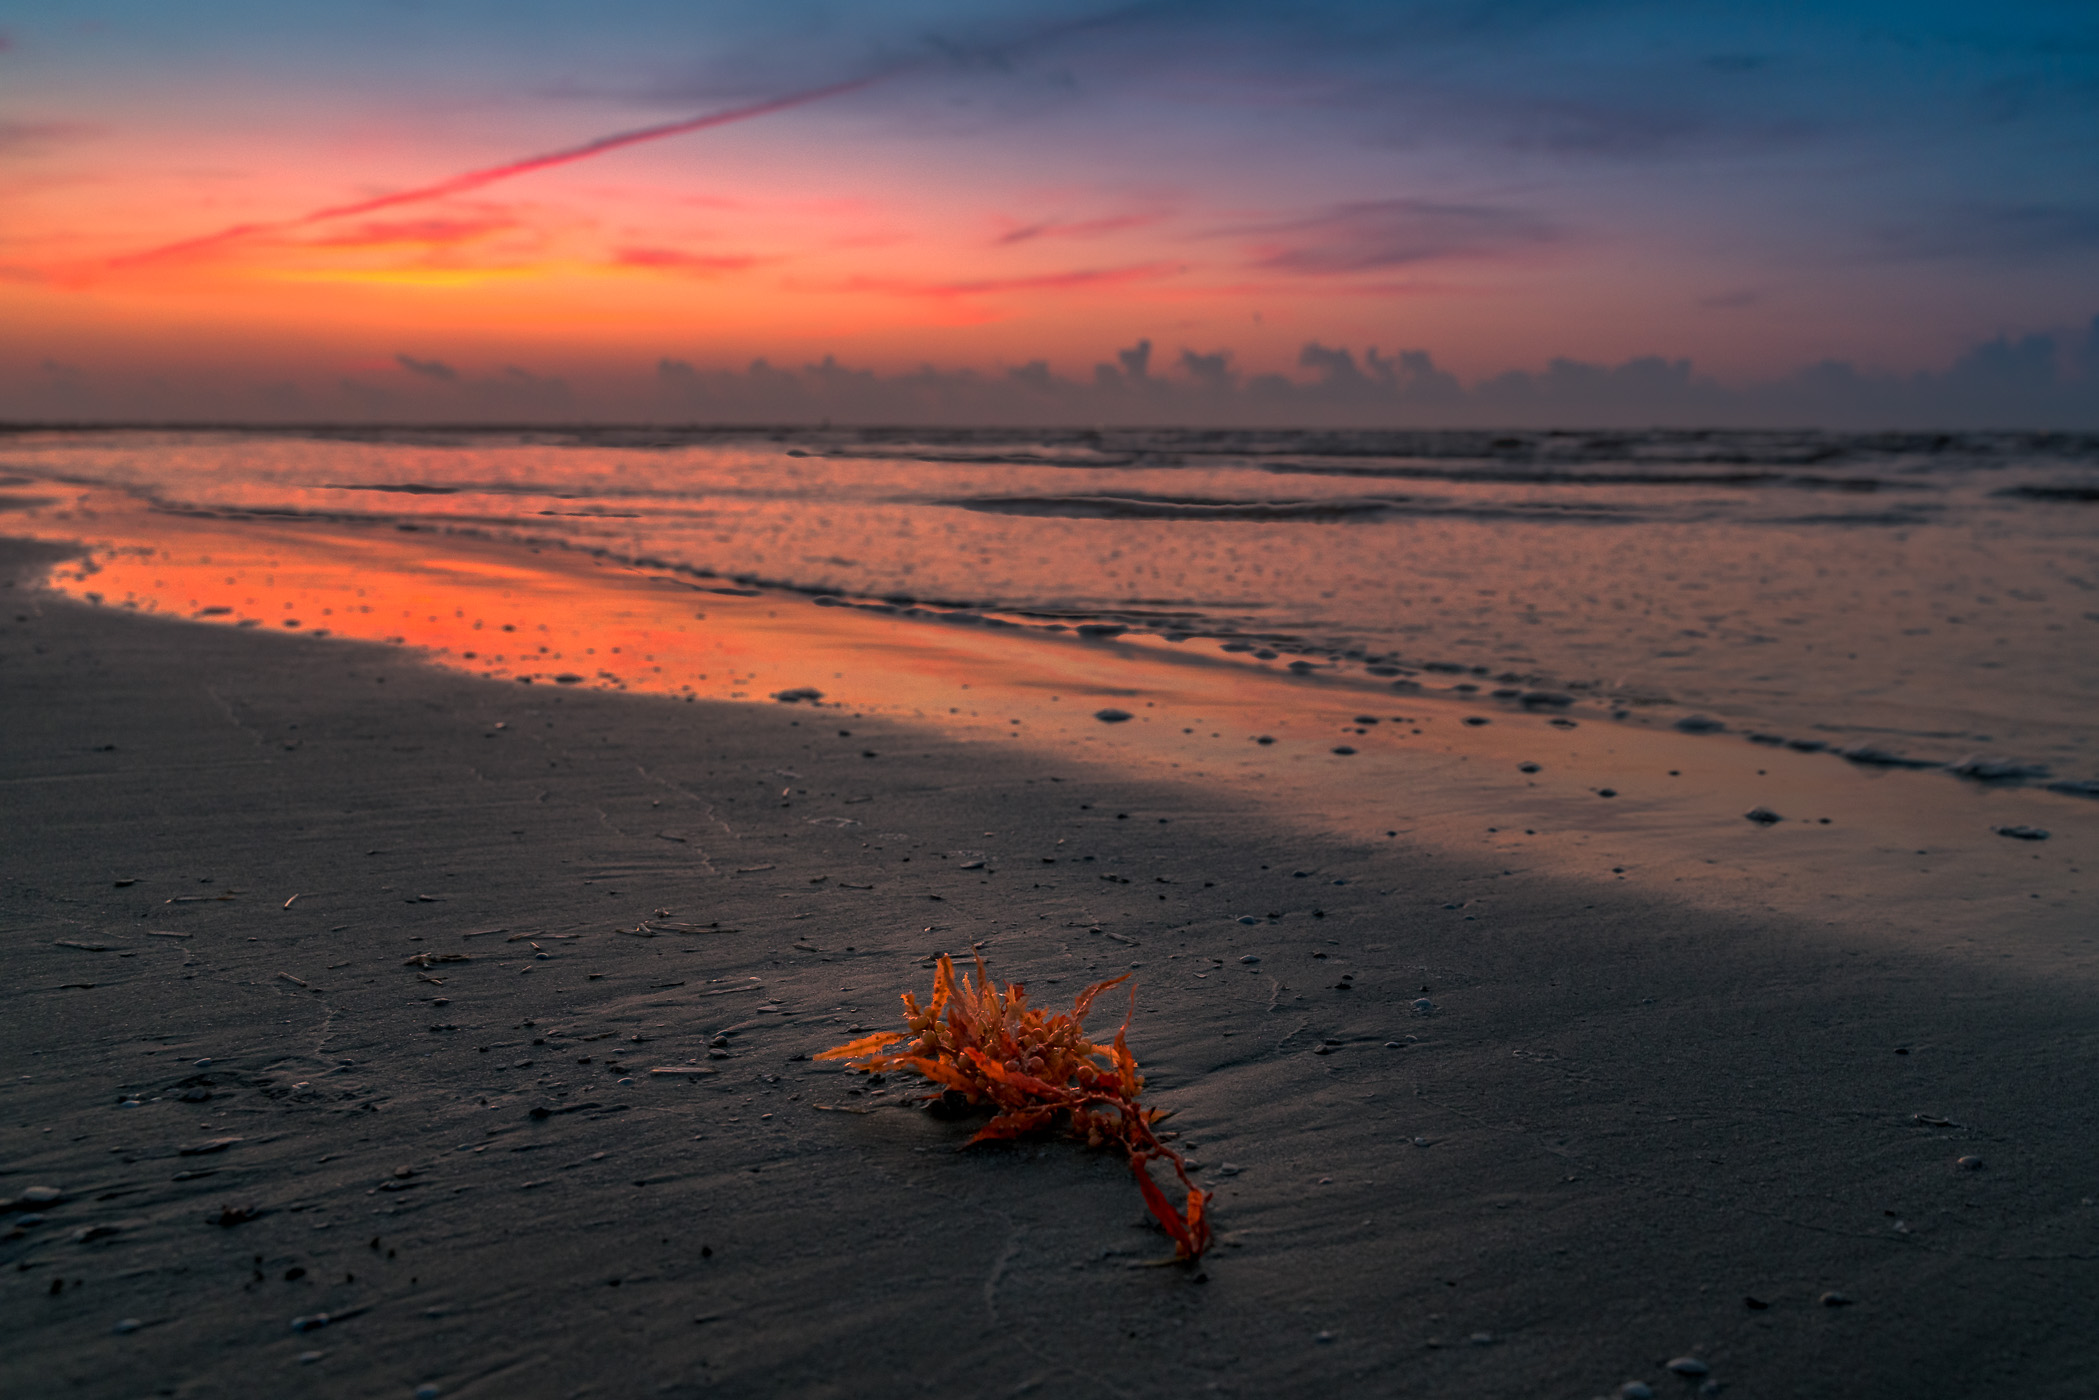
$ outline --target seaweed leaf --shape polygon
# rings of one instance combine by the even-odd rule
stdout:
[[[890,1031],[873,1034],[817,1054],[814,1058],[818,1060],[846,1059],[871,1054],[904,1038],[903,1033]]]
[[[1071,1013],[1047,1013],[1028,1004],[1022,983],[994,984],[979,953],[976,980],[957,975],[950,957],[939,958],[930,1000],[922,1006],[912,992],[902,993],[907,1031],[878,1033],[820,1053],[816,1060],[850,1060],[854,1068],[869,1072],[909,1069],[978,1105],[989,1105],[997,1111],[970,1143],[1012,1139],[1061,1125],[1067,1134],[1096,1147],[1113,1145],[1123,1151],[1149,1210],[1175,1244],[1178,1260],[1197,1260],[1212,1242],[1206,1195],[1189,1180],[1184,1159],[1157,1138],[1153,1128],[1163,1115],[1139,1104],[1143,1081],[1125,1038],[1136,1001],[1109,1045],[1089,1041],[1081,1023],[1100,994],[1128,980],[1127,975],[1086,987],[1075,999]],[[1166,1162],[1184,1191],[1185,1205],[1178,1210],[1148,1170],[1154,1160]]]

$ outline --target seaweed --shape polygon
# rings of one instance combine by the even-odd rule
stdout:
[[[1127,975],[1091,985],[1078,994],[1069,1014],[1029,1006],[1022,983],[994,984],[979,953],[975,983],[965,974],[958,978],[950,957],[940,957],[930,1000],[922,1005],[911,991],[902,994],[907,1031],[879,1032],[817,1054],[817,1060],[846,1060],[867,1073],[909,1069],[972,1105],[990,1105],[997,1112],[968,1144],[1009,1139],[1057,1128],[1095,1148],[1112,1145],[1123,1152],[1150,1212],[1176,1245],[1176,1260],[1197,1260],[1212,1242],[1206,1194],[1190,1181],[1183,1157],[1160,1141],[1155,1128],[1166,1112],[1139,1104],[1144,1082],[1126,1042],[1129,1016],[1107,1045],[1090,1041],[1081,1025],[1097,997],[1128,979]],[[1153,1161],[1165,1162],[1184,1189],[1185,1205],[1177,1210],[1148,1169]]]

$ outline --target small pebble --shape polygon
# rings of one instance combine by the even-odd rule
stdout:
[[[124,1318],[115,1323],[112,1330],[116,1335],[126,1335],[138,1331],[144,1324],[136,1318]]]
[[[1261,962],[1261,957],[1258,955],[1243,955],[1239,961],[1243,964],[1257,964]],[[1253,922],[1250,918],[1243,921],[1246,922]]]
[[[1984,1167],[1984,1161],[1981,1157],[1973,1155],[1964,1155],[1957,1159],[1956,1164],[1960,1169],[1972,1171],[1979,1170]]]
[[[1628,1381],[1619,1387],[1618,1394],[1621,1400],[1652,1400],[1654,1393],[1651,1387],[1641,1381]]]
[[[418,1387],[415,1393],[415,1400],[437,1400],[441,1393],[440,1387],[433,1383],[427,1383]]]
[[[1127,721],[1133,718],[1130,712],[1113,708],[1106,708],[1095,712],[1094,717],[1101,722],[1113,724]]]
[[[1424,997],[1415,1000],[1411,1005],[1414,1012],[1420,1015],[1428,1015],[1434,1013],[1437,1009],[1436,1005],[1431,999]]]
[[[2031,841],[2049,840],[2050,834],[2048,830],[2036,827],[2021,825],[1993,827],[1996,834],[2010,838]]]
[[[1758,806],[1745,814],[1745,819],[1762,826],[1767,826],[1783,822],[1782,816],[1769,808],[1762,806]]]
[[[62,1199],[63,1193],[60,1188],[48,1186],[32,1186],[20,1193],[18,1200],[23,1203],[37,1205],[45,1205],[55,1203]]]
[[[1694,1378],[1705,1376],[1711,1371],[1707,1364],[1696,1358],[1688,1356],[1681,1356],[1666,1363],[1666,1368],[1677,1375]]]
[[[302,1364],[313,1364],[319,1362],[324,1356],[323,1352],[316,1350],[309,1350],[299,1354],[298,1361]]]
[[[1818,1300],[1822,1306],[1832,1308],[1843,1307],[1852,1305],[1857,1301],[1852,1296],[1838,1291],[1829,1291],[1821,1294]]]
[[[1315,1341],[1322,1343],[1332,1343],[1335,1339],[1335,1334],[1330,1331],[1322,1330],[1315,1334]]]

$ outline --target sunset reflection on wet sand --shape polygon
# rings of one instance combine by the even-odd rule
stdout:
[[[1984,911],[1999,922],[1994,949],[2052,956],[2074,920],[2083,881],[2063,842],[2038,850],[1994,835],[2005,824],[2099,833],[2093,803],[2045,792],[1964,784],[1941,773],[1863,770],[1834,757],[1747,744],[1736,734],[1687,734],[1588,705],[1536,710],[1469,697],[1397,693],[1372,679],[1307,676],[1142,639],[1095,638],[846,606],[550,545],[518,544],[455,531],[165,513],[116,493],[91,491],[14,514],[12,530],[90,546],[87,560],[55,570],[50,585],[69,596],[177,620],[402,645],[439,665],[510,684],[611,689],[684,699],[797,705],[805,725],[849,739],[853,716],[880,715],[1253,795],[1286,817],[1371,842],[1405,838],[1531,870],[1666,888],[1671,897],[1831,914],[1897,939],[1961,951]],[[1776,823],[1744,819],[1752,809],[1779,813]],[[869,763],[908,758],[867,750]]]

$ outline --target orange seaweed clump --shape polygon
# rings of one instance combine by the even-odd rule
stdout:
[[[1159,1141],[1153,1127],[1164,1114],[1138,1104],[1143,1082],[1126,1042],[1127,1018],[1109,1045],[1088,1040],[1081,1024],[1096,998],[1128,977],[1092,984],[1078,995],[1069,1014],[1028,1006],[1022,984],[994,985],[979,954],[975,985],[966,974],[958,979],[950,958],[941,956],[930,1001],[922,1006],[911,992],[902,993],[908,1031],[877,1033],[817,1054],[819,1060],[851,1060],[854,1068],[871,1072],[909,1069],[979,1105],[992,1104],[998,1112],[970,1143],[1013,1138],[1056,1126],[1095,1147],[1113,1144],[1123,1151],[1151,1212],[1175,1243],[1177,1259],[1199,1258],[1212,1242],[1205,1194],[1190,1181],[1183,1158]],[[1185,1208],[1177,1210],[1149,1173],[1150,1162],[1165,1161],[1185,1192]]]

